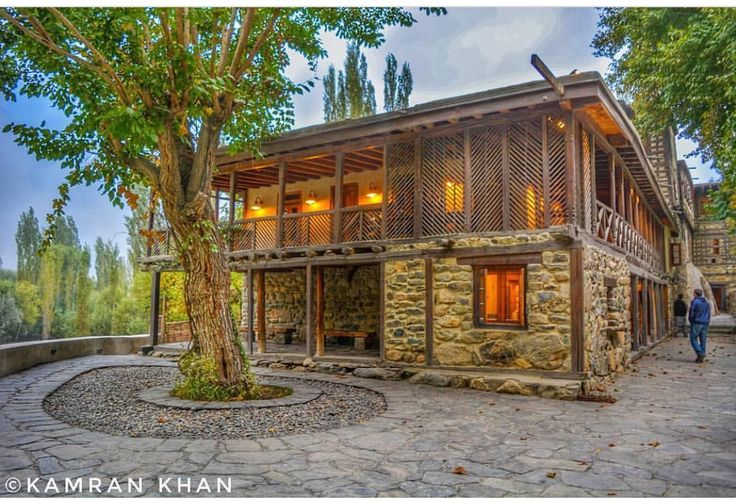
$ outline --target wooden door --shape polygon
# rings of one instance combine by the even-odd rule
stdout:
[[[358,206],[359,204],[359,188],[358,183],[348,183],[343,185],[342,204],[342,208]],[[330,209],[335,209],[335,188],[334,184],[331,188],[330,205]]]
[[[724,286],[716,286],[712,285],[712,291],[715,303],[717,308],[719,312],[723,311],[725,307],[723,304],[725,298],[724,293]]]

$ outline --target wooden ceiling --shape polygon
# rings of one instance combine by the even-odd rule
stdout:
[[[288,162],[286,172],[286,184],[306,181],[312,179],[335,177],[336,157],[333,153],[329,155],[315,155]],[[279,181],[279,171],[278,164],[274,163],[256,168],[248,167],[235,171],[236,191],[240,191],[278,185]],[[380,169],[383,164],[383,147],[368,147],[345,153],[344,162],[344,174],[357,173],[368,170],[373,171]],[[214,176],[212,185],[214,189],[230,191],[230,173]]]

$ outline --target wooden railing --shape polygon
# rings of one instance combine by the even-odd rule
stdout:
[[[619,247],[638,258],[656,270],[662,270],[662,263],[661,254],[632,226],[623,217],[616,213],[609,207],[597,200],[596,236]]]
[[[333,210],[315,212],[284,215],[283,224],[283,247],[303,247],[317,245],[328,244],[332,242],[333,234]]]
[[[381,240],[382,224],[383,217],[381,204],[368,206],[344,208],[342,212],[341,242],[352,242]]]

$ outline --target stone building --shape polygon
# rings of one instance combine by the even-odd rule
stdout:
[[[717,182],[694,185],[695,210],[696,216],[693,243],[693,261],[702,273],[707,282],[712,293],[713,302],[719,312],[723,313],[736,314],[736,236],[728,231],[727,222],[713,219],[708,208],[709,198],[709,192],[718,188]]]
[[[219,152],[212,200],[223,212],[232,270],[244,273],[242,331],[252,355],[297,362],[338,362],[402,368],[409,374],[453,373],[452,384],[542,395],[557,382],[590,386],[623,369],[632,358],[668,334],[671,293],[678,274],[672,256],[673,245],[686,243],[679,255],[687,254],[696,222],[680,187],[689,174],[678,165],[671,131],[643,142],[628,116],[630,111],[615,99],[599,74],[591,72],[527,83],[429,103],[389,113],[309,127],[289,132],[263,146],[262,154]],[[152,271],[170,263],[165,230],[161,230],[145,263]]]

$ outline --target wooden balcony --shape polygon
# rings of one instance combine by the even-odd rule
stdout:
[[[628,222],[620,215],[612,210],[613,209],[597,200],[596,237],[615,245],[637,258],[657,271],[661,271],[663,267],[661,252],[656,250],[654,246]]]

